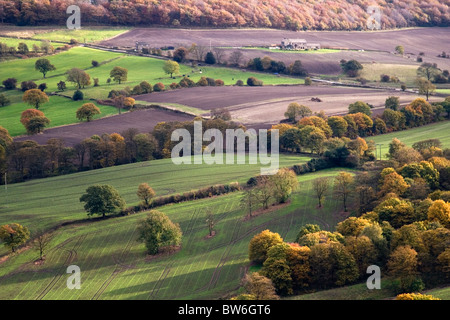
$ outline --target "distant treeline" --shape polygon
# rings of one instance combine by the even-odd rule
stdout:
[[[217,0],[213,1],[197,0],[122,0],[113,1],[103,0],[87,1],[83,0],[0,0],[0,22],[21,25],[65,24],[67,19],[66,8],[73,3],[81,7],[83,24],[123,25],[127,26],[146,25],[217,27],[263,27],[294,30],[365,30],[370,15],[367,11],[368,2],[363,0],[346,1],[342,0],[330,1],[317,0],[303,1],[279,0],[258,1],[238,0],[231,1]],[[449,7],[445,2],[437,0],[393,1],[374,0],[368,4],[380,6],[382,29],[417,26],[448,26],[450,20]]]

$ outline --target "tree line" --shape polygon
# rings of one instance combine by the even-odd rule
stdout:
[[[344,195],[352,201],[350,217],[337,224],[334,231],[323,230],[319,225],[307,224],[300,229],[294,242],[285,242],[279,234],[266,230],[254,236],[249,245],[249,260],[263,267],[257,276],[265,277],[272,283],[277,295],[288,295],[352,284],[367,279],[367,266],[376,265],[381,268],[389,288],[395,294],[416,292],[448,282],[450,278],[450,250],[447,246],[450,242],[450,154],[443,155],[439,140],[433,139],[416,142],[413,147],[408,147],[395,138],[389,145],[389,160],[365,163],[362,170],[353,175],[342,172],[334,178],[333,185],[330,178],[319,178],[312,183],[312,192],[317,198],[318,206],[322,205],[324,200],[323,195],[330,195],[329,190],[333,189],[333,196],[344,201]],[[404,157],[404,153],[417,156]],[[237,298],[255,298],[245,296]],[[401,296],[410,299],[415,297]]]
[[[351,1],[341,1],[330,3],[317,0],[308,2],[272,1],[266,1],[257,5],[249,1],[241,0],[230,2],[222,1],[211,3],[207,1],[188,0],[181,2],[173,0],[156,3],[151,1],[129,0],[113,1],[98,0],[78,3],[83,14],[83,22],[87,24],[123,25],[130,26],[147,25],[221,27],[260,27],[295,30],[367,30],[367,21],[370,15],[367,11],[367,3],[361,0]],[[416,26],[448,26],[448,8],[442,3],[436,0],[429,1],[418,1],[405,3],[374,1],[373,4],[379,7],[383,18],[381,26],[383,29]],[[67,21],[66,8],[74,2],[67,0],[54,0],[50,2],[44,0],[26,1],[13,1],[1,0],[0,22],[21,25],[62,25]]]

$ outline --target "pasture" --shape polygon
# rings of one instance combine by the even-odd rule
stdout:
[[[214,198],[181,203],[158,208],[175,222],[179,223],[184,235],[181,250],[171,255],[152,258],[146,257],[144,246],[136,241],[136,222],[144,217],[144,213],[97,222],[70,226],[58,230],[43,266],[35,265],[36,253],[29,250],[4,262],[0,274],[0,283],[3,289],[0,295],[2,299],[82,299],[211,299],[225,297],[238,288],[248,266],[248,241],[257,233],[265,229],[277,232],[287,241],[293,241],[300,227],[307,223],[315,223],[327,230],[332,230],[334,225],[343,219],[340,203],[328,195],[322,209],[315,208],[317,204],[311,192],[311,181],[319,176],[334,176],[340,169],[332,169],[299,177],[300,187],[293,195],[290,203],[278,210],[258,216],[246,221],[242,220],[245,214],[239,206],[240,192]],[[82,269],[82,286],[80,290],[67,290],[65,269],[69,263],[77,265]],[[217,219],[216,236],[209,239],[205,237],[208,232],[205,223],[205,213],[208,209],[213,211]]]
[[[412,146],[412,144],[418,141],[430,139],[440,139],[443,148],[450,148],[450,121],[446,120],[448,121],[444,121],[424,126],[396,132],[364,138],[368,141],[373,140],[377,145],[377,157],[379,157],[381,147],[381,154],[383,159],[386,159],[385,155],[388,153],[389,147],[389,143],[393,140],[391,139],[397,138],[408,146]]]

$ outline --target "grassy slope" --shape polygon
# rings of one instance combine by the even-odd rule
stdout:
[[[33,38],[66,42],[68,42],[72,39],[74,39],[81,43],[90,43],[105,40],[111,38],[129,30],[129,28],[110,28],[112,27],[104,28],[101,27],[97,28],[89,27],[76,30],[70,30],[65,28],[60,30],[54,30],[49,32],[37,34]]]
[[[414,86],[414,82],[417,77],[416,71],[418,66],[411,65],[389,64],[385,64],[376,63],[372,64],[363,64],[363,69],[360,76],[370,81],[380,81],[380,77],[382,74],[386,74],[390,76],[394,76],[398,77],[400,81],[406,83],[407,87]]]
[[[29,226],[32,230],[38,227],[47,228],[66,221],[85,218],[86,214],[79,199],[87,187],[94,184],[109,184],[116,188],[125,199],[128,205],[138,204],[138,199],[136,195],[137,186],[141,183],[146,182],[150,184],[158,196],[183,192],[215,184],[237,181],[244,184],[250,177],[259,173],[260,166],[247,164],[243,165],[186,165],[174,165],[170,159],[159,160],[118,166],[61,176],[8,185],[8,191],[1,189],[0,204],[0,224],[16,222]],[[289,155],[280,155],[280,167],[306,162],[309,158]]]
[[[381,153],[383,158],[388,151],[389,145],[393,138],[398,139],[410,147],[414,142],[433,138],[438,139],[442,142],[442,146],[445,148],[450,148],[450,121],[445,121],[437,123],[428,125],[421,127],[391,133],[387,134],[370,137],[365,138],[367,141],[372,140],[378,144],[382,144],[381,149]],[[379,156],[379,146],[377,146],[377,153]]]
[[[58,126],[70,124],[78,122],[76,115],[76,110],[81,107],[84,103],[91,102],[87,100],[81,101],[74,101],[67,98],[56,96],[50,96],[48,103],[44,104],[39,108],[51,122],[48,128]],[[0,109],[0,126],[2,126],[8,130],[11,136],[26,134],[26,130],[20,121],[21,112],[32,107],[21,101],[22,92],[20,92],[19,96],[15,95],[9,99],[14,102],[9,106]],[[118,114],[116,107],[98,105],[101,111],[100,115],[95,116],[95,119],[109,115]]]
[[[330,229],[344,217],[336,213],[341,210],[340,203],[328,197],[322,209],[316,210],[316,202],[311,192],[311,181],[319,176],[334,176],[340,169],[333,169],[299,177],[301,187],[293,196],[290,204],[276,211],[259,216],[248,221],[241,221],[244,214],[239,207],[240,193],[166,206],[159,209],[169,215],[172,220],[180,224],[184,234],[182,250],[171,256],[154,260],[150,262],[146,260],[143,245],[135,242],[135,223],[146,214],[142,213],[86,225],[73,226],[59,230],[49,252],[44,266],[38,267],[29,262],[36,259],[36,253],[30,250],[5,262],[2,266],[1,276],[15,270],[21,265],[20,271],[0,279],[3,288],[0,294],[1,299],[35,299],[41,297],[50,284],[50,289],[44,299],[171,299],[218,298],[237,288],[248,264],[247,252],[249,241],[253,235],[267,228],[275,232],[279,232],[286,241],[293,241],[300,226],[309,223],[318,223],[325,229]],[[65,268],[68,263],[80,266],[82,273],[82,290],[66,290],[65,285]],[[204,223],[205,212],[208,208],[212,209],[218,221],[216,229],[218,234],[212,239],[205,239],[207,229]],[[69,257],[67,251],[77,254]]]
[[[39,48],[42,44],[42,41],[38,40],[34,40],[20,39],[1,37],[0,35],[0,42],[5,44],[9,47],[13,47],[17,48],[20,42],[21,43],[25,43],[28,47],[30,51],[32,51],[32,47],[35,43]],[[65,44],[57,43],[51,43],[54,48],[57,48],[62,46]]]

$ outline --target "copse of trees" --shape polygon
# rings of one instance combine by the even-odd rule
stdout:
[[[363,66],[356,60],[351,60],[347,61],[345,60],[341,60],[340,63],[342,69],[344,73],[350,77],[355,77],[359,76],[360,72],[363,68]]]

